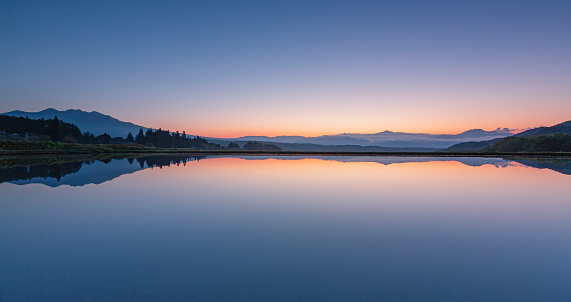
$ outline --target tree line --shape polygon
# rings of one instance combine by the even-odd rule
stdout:
[[[43,136],[54,142],[60,142],[67,138],[73,140],[80,139],[82,136],[80,129],[74,124],[64,122],[58,119],[57,116],[53,119],[31,119],[23,117],[15,117],[3,115],[0,115],[0,130],[2,130],[9,134],[17,134],[23,137],[27,133],[31,135]]]
[[[223,148],[218,144],[210,143],[205,139],[198,136],[193,137],[188,135],[183,131],[182,134],[177,131],[172,133],[168,130],[159,129],[157,130],[148,129],[145,133],[141,128],[135,137],[130,133],[126,136],[125,142],[128,142],[140,144],[148,146],[164,148],[192,148],[206,150],[218,150]]]
[[[571,135],[569,134],[557,133],[559,134],[540,135],[536,136],[523,137],[509,136],[482,150],[485,152],[571,152]]]
[[[89,144],[132,143],[153,147],[162,148],[188,148],[206,150],[246,150],[269,151],[281,151],[281,147],[274,145],[248,141],[242,148],[236,142],[230,142],[226,148],[218,144],[212,143],[201,137],[188,135],[183,131],[182,133],[159,129],[158,130],[148,129],[144,132],[141,128],[135,137],[131,132],[125,138],[119,137],[112,137],[106,133],[96,136],[89,132],[82,133],[78,126],[73,124],[64,122],[56,116],[52,119],[32,119],[25,117],[15,117],[4,115],[0,115],[0,130],[4,130],[7,134],[18,134],[23,137],[26,133],[35,140],[49,140],[55,142],[63,142]]]

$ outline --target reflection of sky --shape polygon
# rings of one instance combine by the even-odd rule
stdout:
[[[405,1],[372,1],[357,4],[343,1],[242,1],[191,2],[113,1],[82,2],[53,1],[46,3],[15,2],[2,7],[0,33],[0,66],[1,112],[19,109],[33,112],[47,108],[95,110],[146,126],[195,133],[203,136],[234,137],[242,135],[316,135],[349,132],[372,133],[385,130],[438,133],[456,133],[473,128],[494,129],[498,127],[521,128],[555,124],[568,119],[570,90],[569,79],[571,57],[569,1],[528,2],[466,1],[443,2]]]
[[[100,184],[125,174],[129,174],[141,170],[169,164],[180,165],[181,160],[190,161],[197,159],[188,157],[162,155],[135,159],[113,159],[106,163],[101,161],[87,162],[77,162],[80,168],[76,171],[69,171],[58,179],[53,175],[41,174],[58,168],[58,165],[48,166],[37,166],[41,169],[30,169],[28,165],[27,174],[19,168],[15,171],[8,168],[1,171],[3,175],[2,181],[20,185],[39,183],[54,187],[62,185],[79,186],[90,184]],[[201,159],[208,160],[226,158],[231,158],[255,161],[266,160],[296,161],[305,160],[333,161],[344,163],[375,163],[383,165],[437,162],[455,162],[474,167],[489,165],[497,167],[518,166],[526,166],[541,169],[548,169],[569,175],[571,174],[571,164],[568,160],[562,162],[555,159],[522,159],[515,161],[498,158],[472,157],[431,157],[419,156],[415,157],[395,156],[314,156],[309,157],[305,156],[209,156]]]
[[[30,300],[76,300],[91,296],[95,300],[243,300],[252,301],[445,300],[518,301],[563,300],[571,294],[568,283],[571,277],[571,223],[568,218],[571,213],[569,176],[519,165],[470,167],[455,161],[402,163],[386,165],[370,162],[348,163],[312,159],[290,160],[270,159],[257,161],[233,158],[213,158],[176,166],[142,170],[99,185],[51,188],[37,185],[20,186],[0,184],[3,196],[0,206],[0,287],[0,299],[18,296]]]

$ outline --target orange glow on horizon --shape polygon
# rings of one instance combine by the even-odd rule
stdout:
[[[413,129],[409,130],[397,130],[391,129],[375,130],[335,131],[326,132],[320,131],[294,131],[264,130],[260,131],[252,130],[210,130],[186,132],[188,134],[202,136],[200,137],[229,138],[236,138],[248,136],[264,136],[268,137],[291,136],[317,137],[331,135],[337,135],[346,133],[351,134],[373,134],[385,131],[400,132],[414,134],[424,134],[439,135],[450,134],[452,135],[459,134],[472,129],[482,129],[486,131],[492,131],[497,129],[499,127],[492,128],[488,128],[472,127],[474,128],[456,129],[450,129],[444,128],[441,130],[435,129],[417,130]],[[518,133],[526,130],[527,128],[516,128],[512,133]]]
[[[372,134],[387,131],[409,133],[442,134],[457,134],[473,129],[480,129],[491,131],[501,128],[515,129],[519,131],[542,126],[552,126],[570,120],[568,105],[562,102],[557,106],[537,106],[537,102],[529,100],[520,102],[516,107],[492,98],[496,103],[471,101],[445,102],[434,98],[415,103],[403,101],[397,102],[371,102],[361,105],[357,100],[354,106],[347,102],[332,102],[307,100],[307,106],[299,100],[282,103],[274,103],[252,104],[248,107],[241,104],[223,107],[212,106],[202,110],[187,111],[183,110],[175,112],[168,107],[161,112],[146,112],[142,114],[129,113],[124,116],[117,116],[122,120],[149,127],[167,129],[205,137],[234,138],[245,136],[300,136],[311,137],[349,133]]]
[[[473,129],[482,129],[486,131],[493,131],[499,128],[507,128],[516,133],[532,128],[544,126],[552,126],[571,119],[566,112],[558,111],[558,114],[548,117],[514,113],[508,114],[504,112],[496,116],[481,118],[479,114],[471,115],[456,115],[452,114],[441,118],[434,116],[411,116],[373,119],[369,116],[363,116],[353,115],[344,119],[339,116],[330,116],[322,115],[309,118],[305,116],[291,117],[276,116],[275,118],[254,116],[247,116],[239,120],[222,117],[211,118],[201,117],[174,117],[167,120],[160,116],[154,116],[138,121],[127,118],[125,120],[156,129],[160,127],[165,130],[185,132],[190,135],[198,135],[202,137],[229,138],[236,138],[246,136],[266,136],[270,137],[283,136],[297,136],[314,137],[326,135],[336,135],[345,133],[364,134],[372,134],[387,131],[409,133],[420,133],[437,135],[442,134],[458,134]]]

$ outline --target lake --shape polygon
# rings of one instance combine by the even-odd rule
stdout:
[[[150,157],[113,159],[87,159],[48,164],[44,161],[5,165],[0,171],[0,301],[6,301],[359,301],[569,301],[571,297],[571,167],[569,161],[553,159],[449,158],[409,157],[204,157],[155,155]]]

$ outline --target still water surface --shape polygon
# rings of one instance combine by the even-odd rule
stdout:
[[[565,301],[571,298],[571,175],[566,174],[569,164],[470,158],[339,157],[325,158],[286,157],[282,158],[243,157],[176,158],[156,157],[68,163],[63,166],[28,166],[5,168],[1,171],[0,199],[0,301],[138,301],[153,300],[220,301]]]

